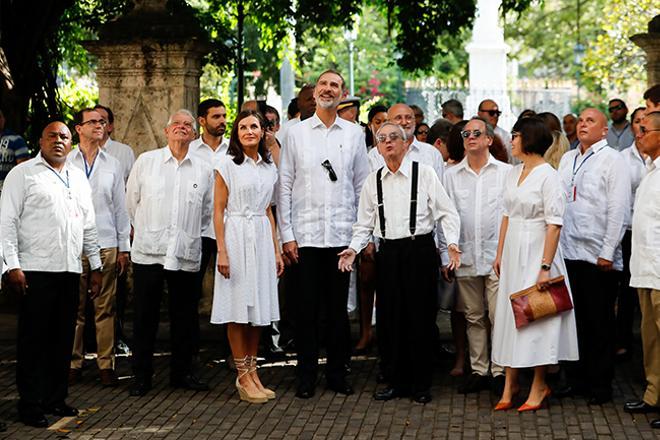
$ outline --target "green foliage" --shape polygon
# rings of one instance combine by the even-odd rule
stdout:
[[[594,40],[589,42],[584,60],[584,81],[590,89],[601,91],[607,94],[624,92],[633,85],[646,82],[645,52],[628,39],[633,35],[646,32],[648,23],[652,18],[660,13],[660,3],[656,0],[638,0],[634,1],[614,0],[608,0],[597,17],[597,24],[599,31]]]

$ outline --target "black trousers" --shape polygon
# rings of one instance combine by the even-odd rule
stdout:
[[[68,374],[71,358],[79,296],[79,274],[64,272],[47,272],[25,271],[28,288],[26,294],[20,298],[17,335],[17,385],[19,396],[18,410],[20,414],[30,414],[39,413],[50,407],[64,403],[68,393]]]
[[[160,308],[165,280],[168,288],[171,350],[170,378],[176,380],[191,373],[194,346],[190,343],[194,334],[198,316],[196,308],[198,299],[194,292],[198,283],[198,272],[173,271],[165,270],[162,265],[144,265],[134,263],[134,324],[133,347],[133,367],[136,380],[151,383],[153,372],[153,353],[160,317]]]
[[[413,239],[389,240],[382,241],[376,257],[377,267],[377,285],[378,299],[376,304],[378,348],[384,375],[391,386],[401,392],[426,392],[431,388],[433,367],[431,355],[434,340],[437,294],[438,260],[435,243],[430,233]]]
[[[631,276],[630,269],[631,245],[632,231],[626,231],[622,241],[623,260],[624,266],[618,291],[617,296],[616,333],[616,348],[624,348],[629,351],[632,350],[633,340],[633,322],[635,309],[639,307],[639,299],[637,290],[629,285]]]
[[[580,360],[576,362],[569,362],[565,365],[569,382],[574,388],[585,391],[593,397],[602,398],[610,398],[612,393],[612,382],[614,375],[614,353],[615,319],[614,306],[620,275],[618,271],[603,272],[596,265],[583,261],[565,260],[573,298]]]
[[[337,254],[345,248],[318,248],[304,247],[299,249],[299,257],[298,272],[300,285],[294,291],[296,296],[295,307],[295,326],[297,357],[297,375],[300,383],[306,385],[315,382],[317,377],[320,335],[319,326],[320,319],[324,316],[326,349],[327,353],[326,376],[328,381],[343,380],[345,375],[345,363],[350,354],[350,343],[345,337],[349,331],[347,308],[348,289],[350,274],[339,272]]]
[[[196,357],[199,353],[200,341],[199,309],[199,304],[202,294],[202,286],[204,275],[205,275],[210,262],[215,261],[214,257],[217,253],[217,244],[216,240],[208,237],[202,237],[202,248],[201,265],[198,274],[198,287],[196,292],[195,319],[194,318],[195,325],[193,329],[193,334],[190,341],[193,347],[193,353]]]

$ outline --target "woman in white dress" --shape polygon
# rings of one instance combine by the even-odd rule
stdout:
[[[578,349],[574,314],[572,310],[533,322],[517,330],[509,296],[536,283],[542,284],[553,277],[566,274],[566,269],[558,244],[566,200],[566,196],[557,172],[544,160],[543,155],[553,142],[550,130],[537,118],[523,118],[515,124],[512,131],[512,155],[523,162],[510,171],[505,182],[504,209],[497,254],[494,269],[500,278],[493,336],[492,361],[505,367],[506,375],[504,391],[495,410],[511,409],[513,397],[518,393],[518,368],[534,367],[534,378],[527,400],[517,411],[537,410],[551,393],[545,381],[546,366],[556,364],[562,360],[578,360]]]
[[[240,112],[234,123],[227,155],[216,163],[215,172],[214,224],[216,233],[218,251],[211,322],[215,324],[227,324],[228,337],[238,374],[236,385],[242,400],[254,403],[263,403],[275,397],[275,393],[262,385],[256,370],[256,358],[261,327],[280,319],[277,292],[277,278],[283,271],[283,265],[275,230],[275,223],[270,205],[275,184],[277,180],[277,171],[271,160],[265,145],[262,117],[256,112],[249,110]]]

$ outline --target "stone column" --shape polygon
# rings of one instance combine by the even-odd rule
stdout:
[[[99,87],[99,102],[112,108],[115,115],[115,130],[113,138],[132,146],[136,154],[167,145],[163,130],[170,114],[179,109],[186,108],[195,114],[199,98],[199,82],[203,57],[209,51],[206,36],[189,7],[181,1],[151,0],[136,1],[133,10],[116,20],[105,25],[99,33],[99,40],[87,42],[85,48],[98,57],[97,80]]]
[[[648,33],[634,35],[629,39],[646,52],[647,62],[647,83],[649,87],[660,83],[660,15],[656,15],[648,24]]]

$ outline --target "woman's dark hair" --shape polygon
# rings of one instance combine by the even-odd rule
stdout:
[[[429,129],[430,129],[429,125],[425,122],[423,122],[416,126],[414,133],[415,137],[418,133],[419,135],[419,130],[422,126],[426,126],[428,130]]]
[[[463,139],[461,133],[465,126],[468,122],[466,119],[455,124],[450,131],[447,141],[447,146],[448,154],[450,159],[456,162],[460,162],[464,157],[464,146]]]
[[[636,107],[638,108],[634,109],[632,113],[631,112],[630,121],[631,123],[634,122],[635,117],[637,112],[641,111],[645,111],[646,109],[646,107]]]
[[[227,153],[233,157],[233,161],[238,165],[242,164],[245,158],[245,156],[242,145],[240,143],[238,133],[239,122],[244,119],[251,116],[255,117],[258,121],[261,129],[263,130],[265,126],[263,118],[259,112],[252,110],[244,110],[239,113],[234,121]],[[271,163],[270,154],[265,144],[265,137],[263,134],[259,142],[258,153],[264,162]]]
[[[561,127],[561,123],[558,117],[554,114],[550,112],[537,113],[537,117],[540,118],[551,131],[557,131],[561,132],[562,131]]]
[[[368,123],[371,123],[373,119],[377,114],[382,112],[387,113],[388,109],[385,105],[377,104],[372,106],[368,113]],[[373,133],[370,128],[365,128],[365,143],[368,148],[374,145]]]
[[[490,154],[497,160],[505,163],[509,162],[508,154],[504,144],[500,137],[496,135],[492,138],[492,142],[489,148]]]
[[[517,120],[523,119],[524,118],[536,116],[536,112],[534,110],[530,109],[525,109],[519,115]]]
[[[521,141],[522,151],[527,154],[535,154],[543,156],[553,143],[553,137],[551,131],[541,118],[534,117],[520,119],[513,125],[512,132],[521,136]]]

